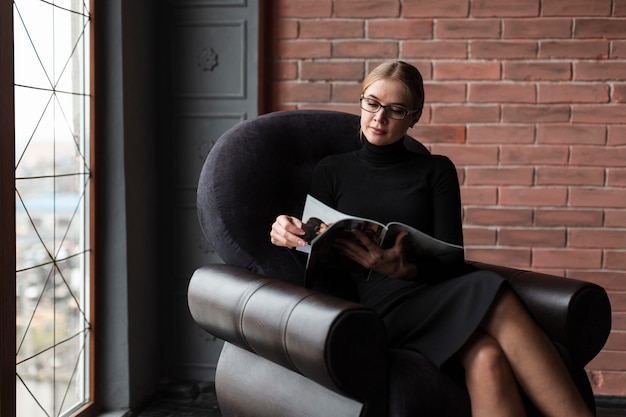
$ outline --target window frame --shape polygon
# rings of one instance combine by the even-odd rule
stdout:
[[[16,233],[15,212],[16,208],[15,191],[15,116],[14,93],[14,49],[13,0],[0,0],[0,92],[0,151],[0,218],[0,266],[0,371],[0,415],[16,415],[16,365],[15,361],[16,333]],[[97,412],[96,383],[96,373],[95,290],[96,259],[95,254],[96,230],[95,143],[96,124],[95,75],[96,62],[95,45],[95,0],[89,0],[90,12],[90,43],[89,47],[90,73],[90,162],[90,223],[89,279],[90,317],[91,328],[89,339],[89,400],[73,413],[72,416],[88,417],[95,416]]]
[[[15,350],[16,328],[16,303],[15,299],[16,289],[15,273],[16,263],[15,198],[15,144],[14,75],[13,44],[13,0],[0,0],[0,92],[0,136],[0,214],[0,233],[3,237],[0,241],[0,371],[0,415],[12,416],[16,413]]]

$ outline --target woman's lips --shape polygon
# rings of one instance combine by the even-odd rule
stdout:
[[[373,126],[370,126],[369,128],[371,132],[377,135],[380,135],[384,134],[384,130]]]

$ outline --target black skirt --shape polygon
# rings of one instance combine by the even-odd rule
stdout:
[[[463,346],[478,327],[489,310],[498,292],[506,281],[498,274],[488,271],[476,271],[432,284],[393,279],[377,274],[366,277],[362,275],[358,277],[353,276],[360,298],[360,302],[380,314],[386,326],[389,347],[413,350],[420,352],[440,368]]]

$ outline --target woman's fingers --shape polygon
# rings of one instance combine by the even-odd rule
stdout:
[[[280,215],[273,224],[270,233],[270,240],[274,245],[292,248],[298,246],[304,246],[305,243],[301,236],[303,236],[305,232],[301,229],[302,223],[298,218],[285,215]]]

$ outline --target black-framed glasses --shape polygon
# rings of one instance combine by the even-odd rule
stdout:
[[[384,111],[385,116],[395,120],[402,120],[409,114],[420,112],[422,110],[408,110],[400,106],[396,105],[382,105],[381,103],[374,99],[361,96],[360,99],[360,107],[364,110],[371,113],[376,113],[382,108]]]

